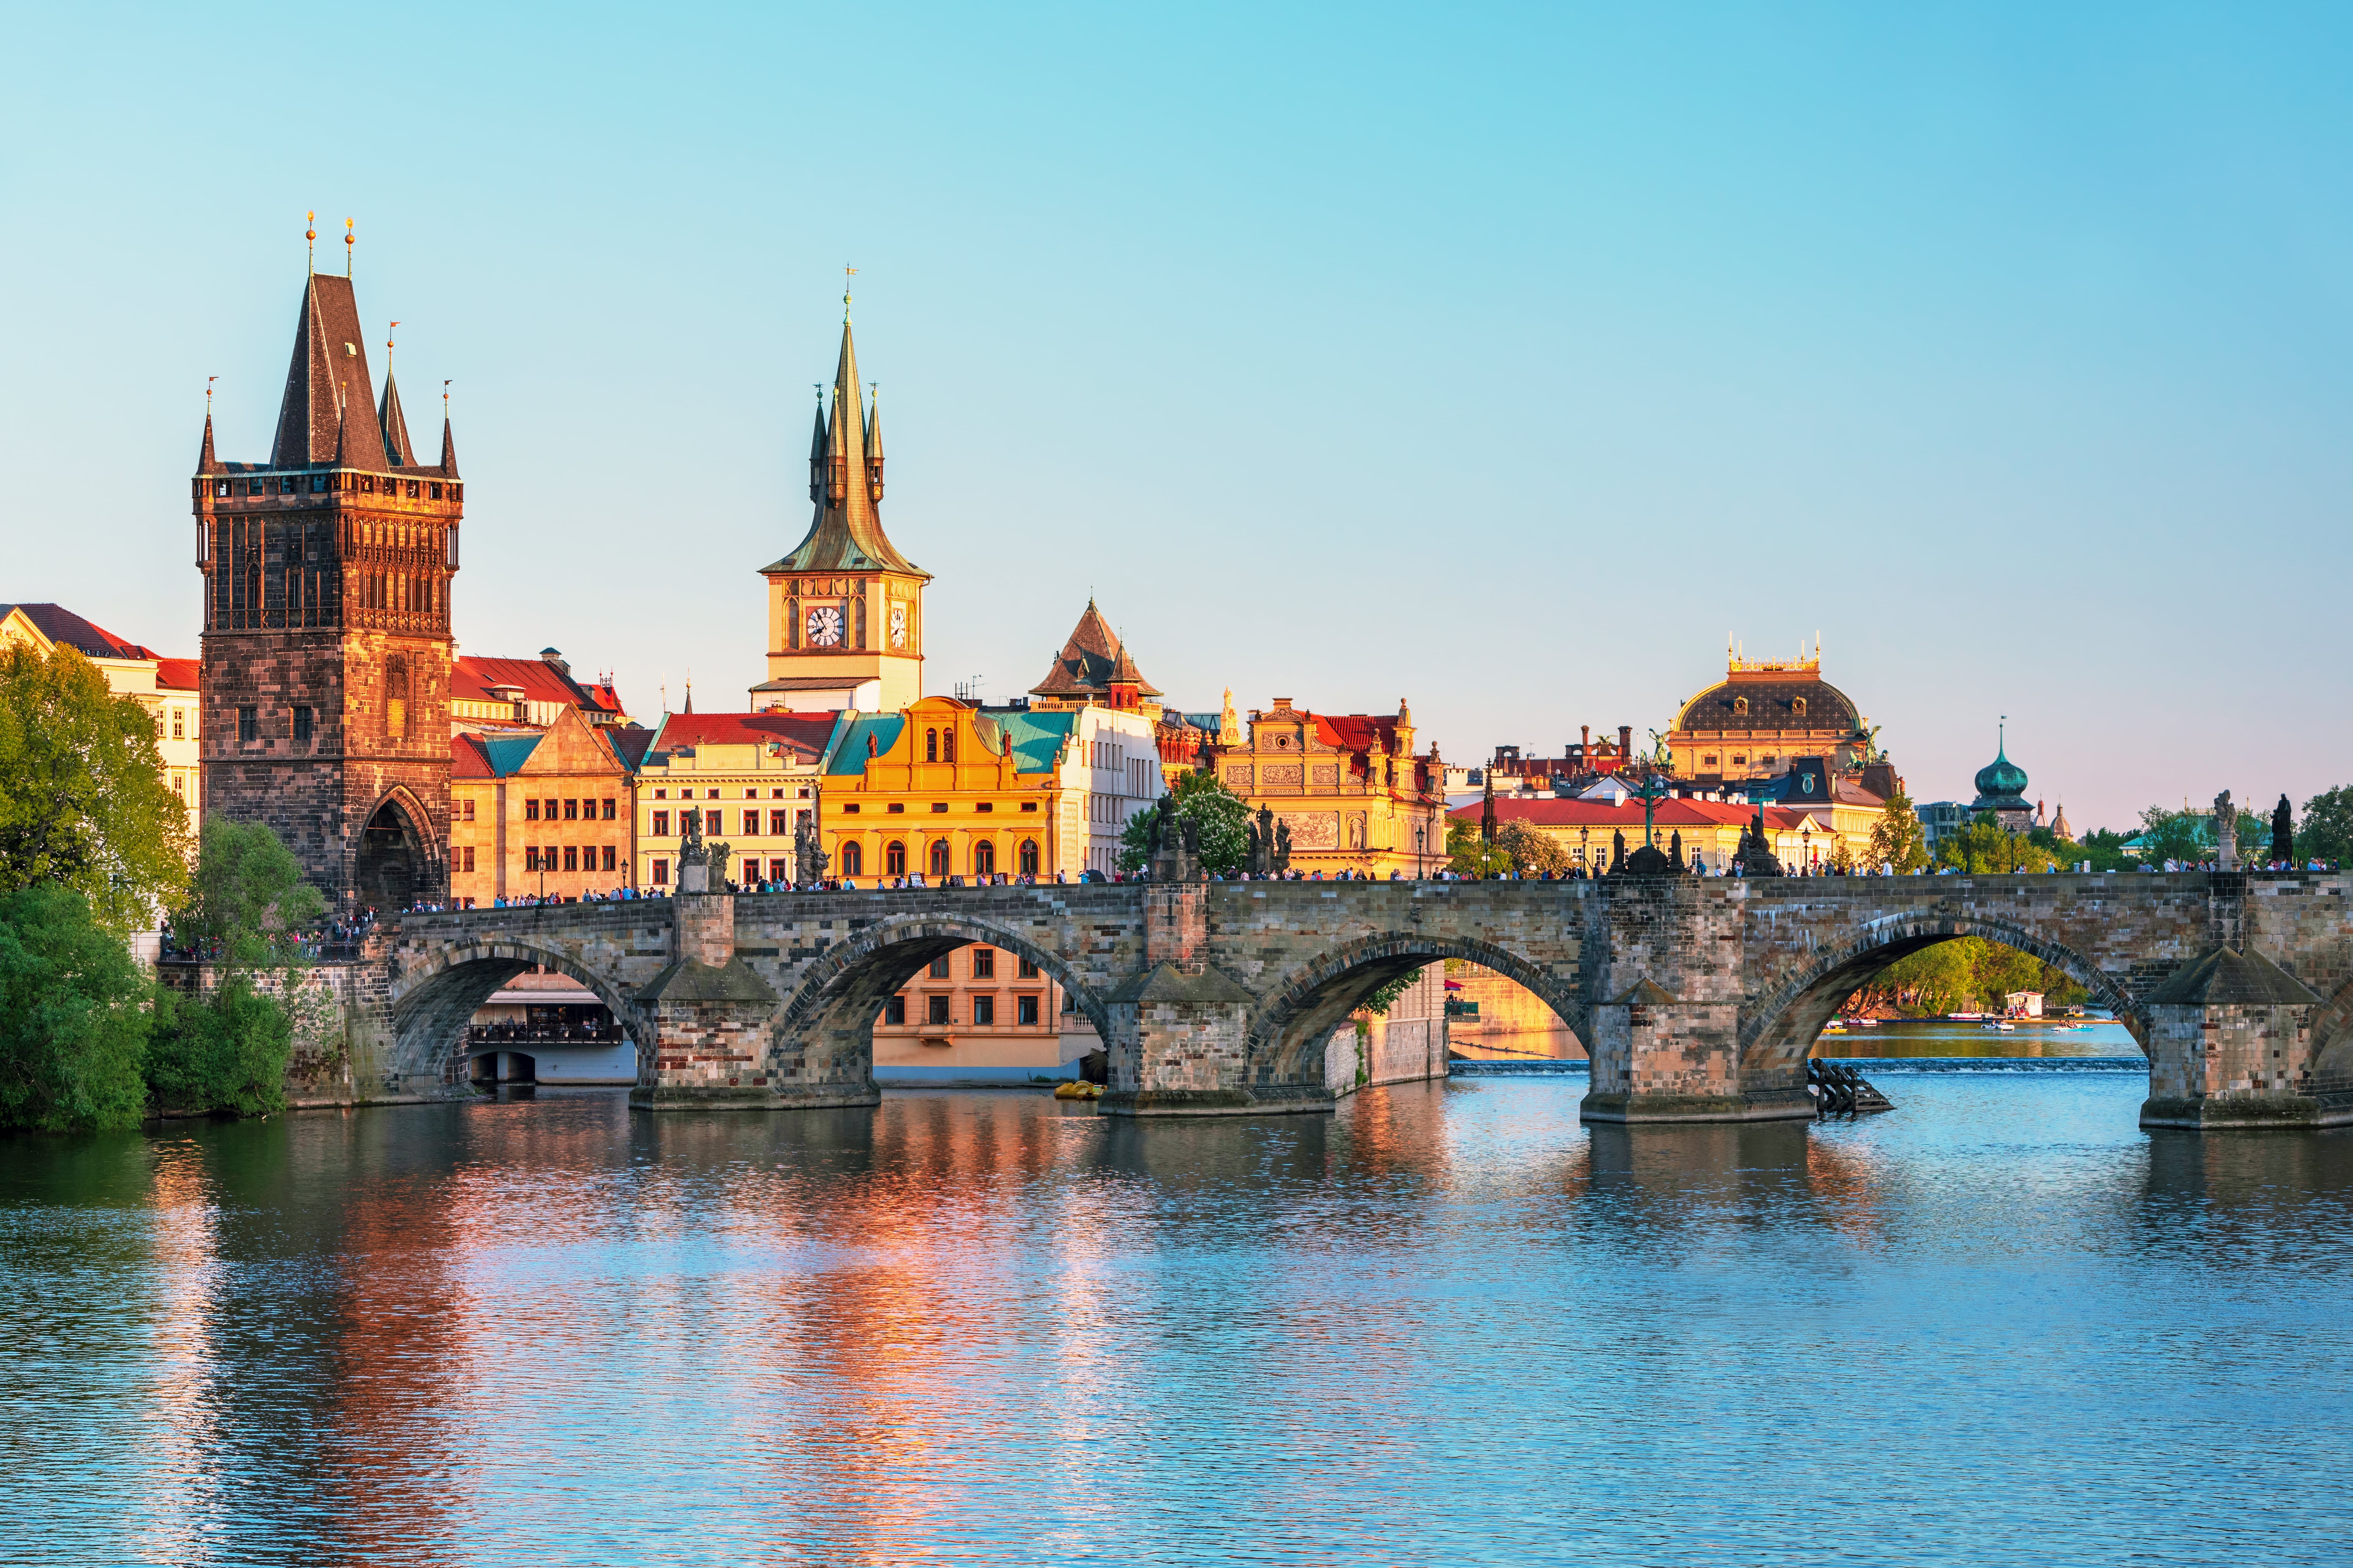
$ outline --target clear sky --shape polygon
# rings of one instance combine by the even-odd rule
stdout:
[[[810,385],[831,376],[843,264],[856,264],[860,367],[882,385],[893,540],[929,571],[930,687],[979,676],[994,699],[1034,684],[1092,592],[1173,702],[1388,710],[1402,695],[1452,761],[1507,742],[1552,753],[1582,725],[1667,729],[1679,702],[1721,677],[1727,633],[1762,657],[1823,637],[1828,675],[1875,721],[1917,799],[1965,798],[2007,712],[2012,755],[2082,828],[2227,788],[2259,805],[2353,780],[2347,669],[2353,289],[2353,13],[2327,6],[750,7],[258,6],[19,8],[0,114],[2,599],[56,600],[166,652],[195,652],[199,605],[185,497],[211,374],[225,458],[266,458],[300,297],[303,211],[319,210],[324,271],[352,216],[363,313],[402,320],[396,364],[420,437],[450,377],[470,517],[456,619],[462,648],[616,670],[630,709],[740,707],[763,669],[762,566],[802,534]]]

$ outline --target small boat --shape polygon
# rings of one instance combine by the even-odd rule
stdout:
[[[1097,1100],[1101,1098],[1103,1090],[1101,1086],[1083,1080],[1069,1080],[1059,1085],[1054,1091],[1054,1097],[1058,1100]]]
[[[1822,1035],[1842,1035],[1848,1032],[1841,1023],[1834,1021],[1823,1027],[1821,1031]]]
[[[2000,1019],[1986,1021],[1982,1026],[1988,1030],[2005,1032],[2015,1032],[2016,1026],[2010,1021]]]
[[[1840,1021],[1851,1027],[1862,1027],[1865,1028],[1877,1026],[1880,1021],[1876,1018],[1862,1016],[1852,1016]]]
[[[1946,1015],[1947,1018],[1957,1021],[1977,1021],[1988,1018],[1994,1016],[1978,1012],[1954,1012]]]

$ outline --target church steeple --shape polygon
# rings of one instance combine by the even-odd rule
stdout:
[[[199,476],[215,475],[222,470],[216,454],[214,426],[208,398],[200,452],[199,465],[196,471]]]
[[[313,274],[306,283],[271,460],[272,468],[292,468],[337,461],[340,447],[346,467],[379,472],[388,468],[381,428],[364,415],[373,401],[374,388],[351,279]],[[355,405],[363,416],[348,417]]]
[[[876,570],[929,576],[898,552],[883,530],[879,511],[881,464],[879,432],[870,437],[860,383],[852,328],[845,318],[828,415],[813,436],[811,487],[815,512],[808,531],[792,552],[764,571],[768,574]]]
[[[454,443],[449,417],[445,411],[445,417],[439,469],[443,477],[453,479],[459,477],[454,452]]]
[[[388,366],[378,414],[379,430],[390,465],[396,468],[412,466],[415,462],[415,453],[406,425],[396,380]]]

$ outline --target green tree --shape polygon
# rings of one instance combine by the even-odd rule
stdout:
[[[2316,857],[2342,867],[2353,862],[2353,785],[2344,785],[2316,795],[2306,803],[2301,819],[2295,826],[2294,848],[2299,864]]]
[[[1547,872],[1556,877],[1566,876],[1572,863],[1567,850],[1551,836],[1525,821],[1514,819],[1500,826],[1493,846],[1508,858],[1510,869],[1525,877],[1536,877]]]
[[[81,892],[100,923],[121,933],[148,926],[179,900],[187,881],[185,814],[181,802],[164,782],[153,719],[134,698],[110,694],[101,672],[78,652],[61,647],[46,655],[26,646],[0,648],[0,891],[50,882]]]
[[[1900,876],[1924,870],[1929,864],[1923,829],[1910,797],[1900,791],[1888,799],[1878,822],[1874,824],[1869,844],[1862,858],[1862,868],[1875,873],[1884,868]]]
[[[144,1005],[151,991],[121,937],[99,925],[88,900],[79,890],[53,884],[36,884],[0,894],[0,1126],[48,1130],[120,1128],[137,1124],[146,1101],[141,1067],[152,1022]]]
[[[1482,838],[1479,824],[1461,819],[1450,819],[1448,826],[1446,847],[1450,858],[1450,869],[1463,876],[1492,877],[1507,874],[1512,868],[1511,854],[1499,843],[1489,843]]]
[[[2140,832],[2143,864],[2160,868],[2165,861],[2195,862],[2208,858],[2213,851],[2206,819],[2198,814],[2152,805],[2142,812]]]
[[[2006,873],[2048,871],[2055,868],[2055,858],[2023,834],[2014,834],[2002,827],[1990,813],[1980,813],[1965,831],[1947,836],[1939,845],[1936,864],[1968,873]]]
[[[1248,868],[1248,805],[1207,770],[1194,770],[1182,774],[1159,803],[1130,818],[1122,835],[1122,846],[1116,863],[1123,872],[1133,873],[1146,868],[1155,826],[1164,813],[1173,811],[1178,822],[1193,827],[1204,871],[1212,876],[1230,877]]]
[[[264,1115],[284,1108],[284,1077],[292,1045],[292,1021],[283,1000],[257,984],[259,972],[274,972],[285,988],[297,984],[301,970],[299,934],[324,915],[323,900],[302,878],[300,864],[268,826],[216,819],[205,825],[193,895],[174,928],[175,935],[218,963],[217,984],[208,995],[161,994],[146,1060],[146,1081],[158,1107],[176,1112]]]

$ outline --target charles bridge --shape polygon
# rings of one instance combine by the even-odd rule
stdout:
[[[1109,1045],[1105,1111],[1141,1116],[1331,1110],[1321,1047],[1366,994],[1432,961],[1459,957],[1504,973],[1544,1000],[1587,1047],[1593,1068],[1582,1115],[1593,1121],[1737,1121],[1811,1116],[1803,1064],[1819,1033],[1851,991],[1892,961],[1953,936],[1988,937],[2040,957],[2074,978],[2126,1026],[2152,1062],[2143,1125],[2200,1128],[2308,1127],[2353,1122],[2353,917],[2345,873],[2210,873],[1825,879],[1635,877],[1569,881],[1155,882],[768,894],[681,894],[669,899],[412,914],[379,934],[341,983],[353,1094],[365,1100],[464,1094],[467,1019],[505,981],[534,964],[572,976],[600,996],[638,1046],[636,1105],[648,1110],[839,1108],[876,1102],[871,1030],[887,998],[935,958],[967,943],[989,943],[1029,960],[1060,984]]]

